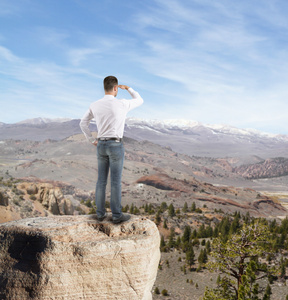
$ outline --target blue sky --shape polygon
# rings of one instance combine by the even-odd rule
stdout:
[[[0,122],[11,123],[37,117],[54,118],[58,117],[81,118],[90,103],[103,96],[102,80],[106,75],[116,75],[120,83],[130,85],[141,94],[145,102],[140,108],[130,112],[128,116],[149,119],[181,119],[194,120],[209,124],[227,124],[242,128],[254,128],[265,132],[288,134],[288,0],[244,0],[240,1],[222,0],[147,0],[143,1],[89,0],[0,0]],[[121,91],[118,97],[126,97],[127,93]]]

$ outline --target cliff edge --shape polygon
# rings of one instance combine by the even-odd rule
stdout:
[[[95,220],[95,216],[83,216],[55,216],[46,218],[42,217],[26,219],[1,224],[0,229],[0,299],[74,299],[146,299],[152,299],[151,289],[156,278],[160,256],[159,244],[160,240],[158,229],[153,222],[143,217],[134,216],[127,222],[115,226],[108,218],[101,223]]]

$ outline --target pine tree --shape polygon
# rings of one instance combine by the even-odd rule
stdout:
[[[192,239],[197,238],[198,234],[196,229],[194,229],[192,233],[192,237],[191,235]]]
[[[166,245],[165,242],[164,237],[165,236],[161,235],[160,247],[164,247]]]
[[[182,211],[185,213],[188,211],[188,205],[186,201],[185,203]]]
[[[122,208],[122,212],[127,212],[126,207],[127,206],[123,207]]]
[[[204,248],[203,253],[204,251],[203,256],[203,260],[204,264],[206,264],[208,260],[208,257],[206,248]]]
[[[259,222],[255,222],[248,225],[244,224],[242,229],[237,233],[224,240],[220,237],[213,240],[212,251],[210,255],[214,258],[205,265],[211,270],[216,271],[223,275],[217,288],[215,289],[206,288],[203,300],[218,299],[236,299],[240,300],[247,299],[258,299],[259,292],[259,285],[257,281],[268,276],[273,277],[272,274],[276,274],[278,271],[275,266],[275,261],[272,260],[275,258],[275,253],[269,252],[272,242],[268,226]],[[259,263],[258,258],[262,257],[266,257],[270,253],[271,257],[271,263]]]
[[[168,228],[167,224],[167,220],[165,219],[164,221],[163,228],[167,229]]]
[[[134,212],[134,204],[132,203],[130,207],[130,213],[133,214]]]
[[[205,243],[207,244],[205,246],[207,253],[208,255],[211,251],[211,244],[209,240]]]
[[[133,214],[137,215],[140,214],[140,211],[138,207],[136,206],[134,206]]]
[[[229,219],[230,218],[226,217],[221,221],[220,226],[220,231],[223,239],[224,237],[224,239],[228,238],[228,236],[230,229],[230,224]]]
[[[173,204],[171,203],[168,208],[168,214],[170,217],[174,217],[175,215],[175,210]]]
[[[205,238],[206,236],[205,226],[206,225],[202,224],[201,225],[199,228],[198,233],[198,237],[201,238]]]
[[[206,263],[208,259],[206,249],[204,248],[203,250],[202,248],[198,257],[198,261],[200,264],[201,265],[205,264]]]
[[[191,207],[191,211],[194,212],[196,211],[196,206],[195,202],[193,202]]]
[[[155,213],[154,209],[153,208],[152,204],[149,204],[148,209],[148,214],[150,215]]]
[[[206,237],[212,237],[213,235],[213,227],[212,229],[211,225],[210,225],[206,227]]]
[[[266,288],[265,293],[263,297],[263,300],[269,300],[272,298],[270,296],[272,295],[272,291],[270,285],[268,284]]]
[[[181,240],[180,236],[178,236],[175,244],[176,248],[178,248],[178,250],[181,244]]]
[[[219,233],[219,231],[218,227],[215,227],[213,231],[213,236],[214,238],[218,237]]]
[[[182,238],[183,243],[188,242],[190,241],[191,231],[191,227],[187,225],[186,225],[184,229],[184,232]]]
[[[234,218],[229,231],[231,235],[232,234],[236,233],[239,230],[241,226],[240,225],[240,216],[239,218],[237,214]]]
[[[192,245],[186,252],[186,261],[190,268],[191,271],[191,266],[194,264],[195,260],[195,255]]]
[[[160,210],[158,210],[155,217],[155,221],[156,225],[159,225],[161,221]]]
[[[171,248],[173,248],[175,245],[175,239],[174,241],[175,234],[175,230],[172,226],[170,229],[170,233],[168,242],[168,246]]]
[[[160,206],[161,211],[164,212],[167,208],[168,207],[166,202],[162,202]]]

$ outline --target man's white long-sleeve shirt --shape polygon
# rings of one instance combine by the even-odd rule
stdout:
[[[106,95],[101,99],[91,104],[88,110],[84,115],[81,120],[80,125],[81,129],[88,140],[92,143],[95,139],[92,136],[89,126],[90,121],[94,118],[96,122],[98,133],[97,138],[123,138],[124,129],[126,116],[129,111],[139,106],[143,103],[143,100],[139,94],[130,87],[128,91],[132,97],[132,100],[122,99],[118,99],[112,95]]]

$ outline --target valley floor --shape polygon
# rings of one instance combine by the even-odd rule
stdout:
[[[161,258],[162,270],[158,270],[156,281],[153,290],[158,287],[160,295],[153,293],[153,299],[156,300],[164,299],[168,300],[199,300],[203,297],[206,286],[212,287],[216,287],[216,282],[218,274],[209,272],[206,268],[199,272],[187,270],[185,275],[181,269],[181,268],[185,263],[185,254],[178,251],[167,253],[161,253]],[[272,291],[271,300],[287,300],[286,296],[288,295],[288,278],[285,282],[279,282],[277,281],[271,285]],[[163,289],[168,290],[168,297],[160,294]],[[182,259],[181,263],[178,261],[180,256]],[[169,262],[169,267],[166,263],[167,259]],[[199,253],[195,251],[197,257]]]

